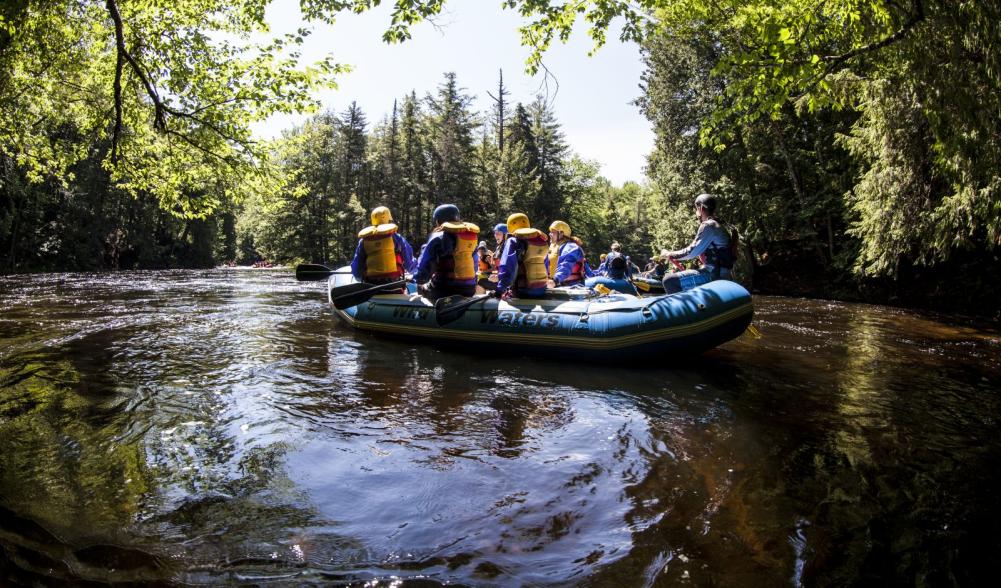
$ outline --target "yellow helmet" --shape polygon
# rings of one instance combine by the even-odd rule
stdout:
[[[506,223],[510,234],[517,230],[530,228],[530,222],[527,216],[523,213],[516,213],[509,216]]]
[[[563,233],[564,237],[569,237],[572,235],[570,226],[565,222],[560,220],[556,220],[550,225],[549,230],[550,232],[554,231],[558,231]]]
[[[372,211],[371,216],[372,225],[376,226],[393,222],[390,210],[384,206],[379,206]]]

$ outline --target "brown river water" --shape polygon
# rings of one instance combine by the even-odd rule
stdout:
[[[675,586],[994,585],[1001,544],[1001,334],[996,326],[884,307],[776,297],[755,298],[757,337],[748,334],[694,360],[642,368],[466,354],[374,338],[336,323],[320,283],[296,283],[290,271],[216,270],[0,277],[0,585],[74,585],[116,582],[156,585],[278,585]]]

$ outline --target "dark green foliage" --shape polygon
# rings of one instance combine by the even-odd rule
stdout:
[[[674,249],[688,242],[695,228],[692,203],[697,194],[710,191],[721,197],[721,218],[740,227],[744,240],[766,255],[773,242],[794,242],[813,251],[816,263],[836,263],[847,246],[852,247],[844,235],[843,194],[850,189],[856,167],[846,151],[836,146],[835,133],[846,130],[855,117],[849,112],[798,113],[790,106],[780,110],[774,118],[731,123],[732,144],[724,150],[700,142],[699,136],[707,116],[727,100],[724,82],[711,74],[720,57],[720,45],[710,36],[682,39],[664,36],[649,41],[644,49],[648,70],[644,77],[645,95],[637,101],[645,115],[654,123],[657,139],[648,170],[660,193],[659,204],[663,216],[674,219],[655,230],[656,242]]]
[[[211,215],[202,220],[178,218],[161,209],[156,198],[148,194],[130,195],[114,188],[96,158],[79,163],[72,170],[77,181],[67,187],[47,181],[40,184],[28,182],[19,167],[7,157],[0,157],[4,177],[0,185],[0,272],[9,273],[31,271],[84,271],[186,267],[209,267],[215,264],[218,232],[222,230],[235,252],[235,235],[231,213],[227,230],[225,215]]]
[[[428,117],[424,123],[429,141],[427,154],[429,162],[432,198],[436,203],[457,202],[468,199],[474,190],[474,179],[472,158],[473,150],[473,134],[479,123],[469,108],[473,99],[459,88],[454,73],[449,72],[435,94],[426,98]],[[470,216],[471,211],[466,209],[466,217]]]
[[[553,220],[560,219],[577,226],[574,233],[606,246],[621,232],[649,236],[630,224],[608,225],[616,219],[607,213],[607,207],[637,208],[631,198],[644,191],[635,185],[627,192],[616,191],[598,175],[597,166],[572,157],[553,113],[541,98],[528,107],[518,103],[504,129],[503,151],[497,138],[502,120],[497,109],[483,122],[472,109],[472,97],[463,93],[454,74],[448,73],[434,95],[428,95],[423,109],[414,92],[402,100],[402,107],[368,133],[364,128],[365,114],[354,104],[338,118],[330,114],[319,115],[287,135],[282,154],[283,165],[296,179],[281,198],[272,200],[250,199],[241,217],[241,231],[253,235],[256,247],[270,260],[282,262],[297,260],[333,264],[349,261],[357,241],[357,232],[369,224],[368,214],[375,206],[388,205],[403,235],[418,249],[432,228],[430,215],[437,204],[457,203],[464,219],[481,226],[481,239],[493,243],[491,228],[514,212],[526,212],[535,226],[545,231]],[[650,248],[639,239],[634,239],[637,250]]]

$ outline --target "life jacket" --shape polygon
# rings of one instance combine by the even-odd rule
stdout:
[[[501,264],[504,246],[504,241],[501,242],[494,251],[491,261],[491,270],[493,274],[499,272],[500,264]]]
[[[612,252],[607,255],[605,262],[606,276],[613,279],[624,279],[627,275],[627,262],[624,256],[618,252]]]
[[[361,240],[366,254],[364,278],[368,280],[396,280],[404,275],[404,262],[401,251],[397,248],[393,236],[397,231],[397,224],[389,223],[376,226],[368,226],[357,234]]]
[[[708,265],[713,267],[713,279],[719,279],[720,269],[732,270],[737,259],[739,243],[739,234],[734,226],[720,222],[718,219],[712,218],[725,229],[729,236],[729,243],[724,246],[717,246],[715,242],[711,243],[699,258],[703,265]]]
[[[479,226],[465,222],[447,222],[434,230],[455,235],[456,243],[452,254],[438,258],[436,273],[442,278],[452,281],[468,281],[476,279],[476,270],[474,266],[472,257],[478,245]]]
[[[478,271],[477,275],[478,279],[487,278],[491,272],[494,266],[492,259],[488,254],[483,254],[478,256]]]
[[[548,237],[538,229],[531,228],[517,229],[513,234],[517,242],[518,271],[515,283],[516,288],[524,288],[531,289],[546,288],[548,277],[545,262],[548,251],[547,245]]]
[[[583,255],[583,244],[581,240],[575,237],[569,237],[557,243],[551,244],[549,250],[549,277],[554,280],[558,267],[558,262],[561,250],[564,245],[570,242],[574,242],[581,248],[582,256],[581,260],[577,261],[572,268],[569,275],[562,281],[565,283],[578,282],[584,279],[584,275],[583,264],[587,262]]]

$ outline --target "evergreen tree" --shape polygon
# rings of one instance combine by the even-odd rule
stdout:
[[[506,99],[509,94],[503,83],[503,72],[501,68],[499,75],[497,95],[488,94],[494,102],[491,121],[493,126],[496,138],[497,153],[502,154],[505,149],[505,127],[507,120],[507,101]]]
[[[516,135],[511,134],[507,142],[507,146],[498,163],[497,180],[497,203],[501,219],[505,219],[512,212],[525,212],[536,225],[540,222],[534,208],[534,204],[541,189],[541,184],[536,169],[531,163],[530,155],[527,150],[532,144],[518,140],[511,140]]]
[[[553,112],[541,95],[529,106],[535,150],[538,155],[538,168],[540,189],[535,206],[535,214],[539,215],[540,220],[553,221],[560,217],[564,206],[564,195],[561,189],[564,163],[568,150],[563,134]]]
[[[531,119],[524,105],[517,103],[513,118],[509,126],[506,151],[502,153],[500,179],[504,184],[498,188],[503,197],[510,198],[513,210],[525,212],[533,222],[540,223],[543,219],[538,218],[537,207],[541,192],[541,165]]]
[[[475,203],[472,198],[474,187],[473,162],[473,133],[479,125],[469,109],[472,99],[459,88],[454,73],[448,72],[434,96],[430,95],[426,98],[429,114],[426,124],[430,143],[429,148],[433,200],[435,204],[448,202],[457,204],[466,215],[471,214],[469,208]]]
[[[367,121],[363,111],[353,100],[347,110],[343,112],[340,118],[340,123],[337,127],[338,143],[338,172],[335,190],[338,196],[346,200],[350,195],[354,194],[358,196],[362,205],[367,207],[370,203],[369,198],[367,146],[368,137],[366,133]]]
[[[373,197],[372,206],[384,205],[389,207],[393,212],[395,218],[404,213],[405,203],[401,188],[402,160],[401,153],[399,119],[396,100],[394,100],[391,116],[375,129],[373,140],[369,142],[372,152],[369,158],[371,162],[372,189]]]
[[[415,91],[404,99],[400,130],[402,165],[400,187],[403,193],[402,225],[404,234],[416,242],[422,239],[430,221],[425,218],[430,216],[430,185],[427,147],[422,124],[423,115]]]

